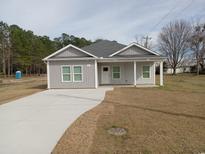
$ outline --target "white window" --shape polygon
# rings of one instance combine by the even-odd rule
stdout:
[[[143,66],[143,78],[150,78],[150,66]]]
[[[120,66],[113,66],[112,71],[112,75],[113,79],[120,79]]]
[[[62,66],[61,69],[62,78],[62,82],[71,82],[71,66]]]
[[[82,82],[83,76],[82,70],[82,66],[73,66],[73,81],[76,82]]]

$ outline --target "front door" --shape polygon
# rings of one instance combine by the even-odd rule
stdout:
[[[108,66],[102,66],[101,71],[101,84],[110,84],[110,67]]]

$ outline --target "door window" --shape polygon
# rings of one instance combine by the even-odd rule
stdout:
[[[103,72],[107,72],[108,71],[108,67],[103,67]]]

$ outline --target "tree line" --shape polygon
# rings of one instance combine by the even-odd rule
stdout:
[[[20,70],[26,75],[33,74],[37,74],[39,75],[46,72],[46,68],[44,63],[43,63],[42,59],[55,51],[69,44],[72,44],[76,46],[81,47],[88,45],[92,43],[91,41],[84,38],[81,38],[63,33],[60,37],[55,38],[52,40],[47,36],[41,36],[35,35],[32,31],[23,29],[17,25],[9,25],[1,20],[0,25],[0,75],[9,76],[15,73],[15,71]]]
[[[42,60],[43,58],[57,50],[69,44],[72,44],[78,47],[82,47],[91,44],[93,42],[84,38],[80,38],[75,36],[64,33],[59,37],[55,38],[52,40],[47,36],[41,36],[35,35],[32,31],[23,29],[16,25],[9,25],[1,20],[0,25],[0,63],[1,61],[0,70],[0,74],[3,74],[5,76],[9,76],[15,72],[16,70],[20,70],[27,75],[30,74],[38,74],[45,73],[46,69],[45,65]],[[190,59],[196,64],[196,71],[198,75],[202,69],[204,71],[205,51],[205,22],[190,23],[190,22],[183,20],[176,20],[169,23],[162,28],[159,34],[157,43],[157,47],[159,51],[164,54],[167,58],[167,63],[173,70],[173,74],[176,74],[176,69],[185,63],[185,60]],[[153,48],[149,37],[148,36],[140,39],[136,37],[136,41],[142,45],[148,48]]]

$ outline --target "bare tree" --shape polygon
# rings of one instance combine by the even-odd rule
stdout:
[[[178,21],[170,22],[169,24],[162,28],[162,30],[159,36],[159,48],[161,52],[165,54],[168,58],[168,62],[171,67],[173,70],[173,74],[176,74],[176,69],[183,61],[185,56],[188,51],[189,47],[189,43],[188,42],[190,37],[191,29],[190,23],[187,22],[183,20],[176,20]]]
[[[137,43],[140,44],[140,45],[146,47],[144,48],[152,49],[153,47],[152,41],[151,40],[152,38],[148,36],[136,36],[135,38]]]
[[[200,69],[200,65],[203,70],[204,63],[205,49],[205,24],[202,24],[198,23],[193,26],[191,37],[190,40],[190,46],[193,52],[194,58],[195,60],[196,58],[197,68],[197,75],[199,75]]]

